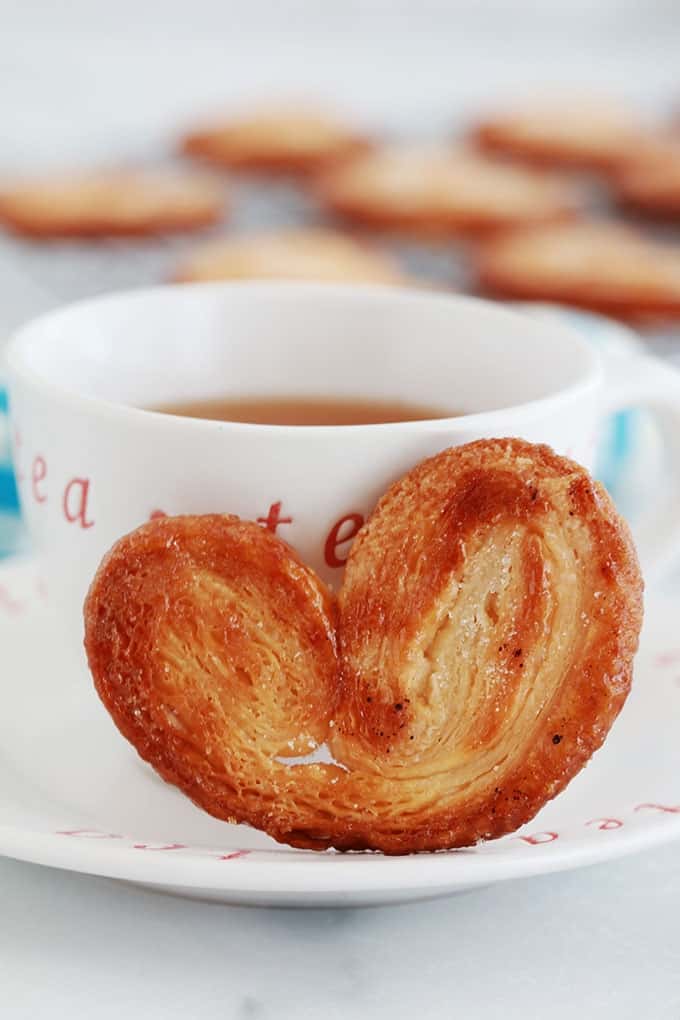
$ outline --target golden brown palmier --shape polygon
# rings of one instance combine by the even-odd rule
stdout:
[[[119,728],[158,772],[217,818],[256,825],[281,842],[304,848],[375,849],[394,854],[463,846],[509,833],[528,820],[580,770],[604,740],[627,695],[642,617],[640,573],[631,539],[605,491],[579,466],[542,447],[510,439],[478,441],[426,460],[389,489],[356,539],[335,610],[329,593],[283,542],[251,523],[220,516],[157,519],[119,542],[102,563],[85,605],[86,647],[97,690]],[[336,763],[289,763],[326,742]]]
[[[36,238],[126,236],[143,235],[196,229],[217,222],[225,212],[226,202],[223,187],[203,176],[172,174],[148,171],[108,171],[55,176],[18,183],[0,192],[0,221],[14,232]]]
[[[182,151],[219,165],[239,169],[298,175],[313,173],[366,149],[370,144],[368,138],[347,125],[333,113],[304,106],[259,107],[251,112],[220,119],[188,134],[181,143]]]
[[[322,175],[317,184],[317,191],[322,202],[336,214],[352,222],[374,228],[435,237],[483,234],[524,224],[572,218],[579,210],[579,198],[570,184],[541,172],[494,161],[469,151],[438,148],[393,147],[372,151]]]
[[[174,279],[181,282],[235,279],[286,279],[397,284],[407,285],[409,278],[389,256],[343,234],[328,230],[293,229],[225,238],[204,245],[187,255],[176,271]]]
[[[488,294],[516,299],[556,302],[573,305],[631,320],[648,318],[676,318],[680,316],[680,247],[656,242],[625,226],[609,223],[593,222],[524,230],[490,241],[479,248],[476,255],[476,274],[480,289]]]
[[[515,108],[484,119],[473,131],[474,140],[483,150],[513,157],[535,164],[578,169],[608,171],[615,168],[633,152],[645,133],[639,119],[626,106],[594,97],[567,96],[526,103]]]

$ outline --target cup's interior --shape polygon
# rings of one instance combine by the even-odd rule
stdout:
[[[585,343],[565,326],[540,321],[497,305],[469,298],[386,288],[352,288],[322,285],[251,283],[167,287],[116,295],[71,306],[27,325],[10,347],[9,359],[14,368],[71,393],[144,408],[185,401],[237,396],[324,396],[389,399],[425,404],[459,413],[487,411],[533,401],[582,384],[594,373],[595,357]]]

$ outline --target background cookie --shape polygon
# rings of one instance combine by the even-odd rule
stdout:
[[[167,173],[126,171],[122,172],[97,172],[49,177],[19,183],[0,192],[0,221],[16,233],[40,237],[130,235],[147,234],[194,229],[217,222],[223,214],[226,202],[223,189],[207,178],[195,175],[181,176]]]
[[[651,317],[680,317],[680,247],[662,244],[646,238],[628,227],[607,223],[565,225],[525,230],[489,242],[478,249],[476,265],[478,283],[482,290],[495,295],[530,300],[543,300],[575,305],[626,318]]]
[[[290,106],[265,108],[231,118],[225,118],[187,135],[180,144],[184,152],[229,167],[276,172],[302,174],[311,173],[366,148],[369,143],[365,137],[331,113],[310,108]]]
[[[614,193],[621,203],[638,212],[661,217],[680,217],[680,137],[669,137],[652,140],[638,147],[635,153],[622,166],[614,181]]]
[[[633,151],[643,133],[642,125],[627,107],[595,98],[566,97],[526,104],[483,120],[473,131],[473,136],[479,146],[483,149],[547,165],[603,170],[616,166]]]
[[[493,161],[469,151],[404,146],[379,149],[352,160],[323,176],[317,185],[320,198],[332,211],[349,220],[371,226],[410,233],[440,236],[482,233],[527,223],[557,220],[573,216],[579,204],[577,195],[569,184],[542,173]]]
[[[301,229],[269,233],[259,233],[217,241],[198,248],[181,263],[174,277],[178,281],[196,281],[230,279],[295,279],[406,284],[409,280],[390,257],[344,235],[330,231]]]

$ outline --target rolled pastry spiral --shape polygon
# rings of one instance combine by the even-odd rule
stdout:
[[[389,489],[354,542],[337,602],[287,545],[258,526],[227,515],[157,519],[121,540],[102,562],[85,604],[86,650],[97,690],[119,729],[157,771],[217,818],[254,825],[281,842],[312,849],[379,850],[392,854],[466,846],[516,830],[567,784],[603,742],[628,693],[642,616],[642,582],[630,535],[605,492],[582,468],[543,447],[510,439],[484,440],[446,451],[419,465]],[[325,743],[332,754],[331,762],[296,761]]]

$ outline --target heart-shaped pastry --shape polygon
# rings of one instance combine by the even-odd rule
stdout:
[[[87,655],[98,692],[121,732],[156,770],[210,813],[227,821],[248,823],[291,845],[308,848],[375,849],[398,853],[463,846],[508,833],[527,821],[578,772],[604,740],[628,693],[642,617],[642,581],[630,535],[606,493],[581,467],[543,447],[508,438],[455,447],[425,461],[390,488],[354,542],[337,602],[289,546],[255,524],[219,515],[157,519],[118,542],[97,573],[85,605]],[[335,763],[295,761],[326,743]]]

